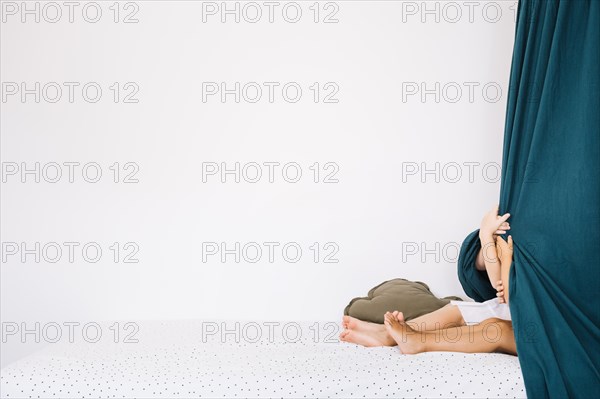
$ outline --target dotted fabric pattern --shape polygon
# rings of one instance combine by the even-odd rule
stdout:
[[[331,322],[290,323],[280,322],[278,327],[254,323],[232,322],[169,321],[138,323],[137,343],[115,343],[112,336],[95,343],[83,342],[49,344],[43,349],[2,369],[0,375],[0,393],[2,398],[403,398],[525,398],[525,391],[521,371],[517,357],[500,354],[474,354],[435,352],[412,355],[401,355],[396,347],[367,348],[338,341],[339,325]]]

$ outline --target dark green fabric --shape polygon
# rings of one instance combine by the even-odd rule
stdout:
[[[500,204],[500,213],[510,212],[511,233],[515,242],[514,263],[509,278],[510,307],[520,363],[522,368],[527,394],[531,398],[585,398],[598,397],[600,390],[600,265],[599,261],[600,231],[600,1],[592,0],[521,0],[519,4],[506,119]],[[478,280],[472,280],[464,287],[471,290]],[[459,271],[466,279],[474,273]],[[464,248],[465,253],[472,253],[475,248]],[[476,246],[475,238],[465,244]],[[486,288],[480,287],[476,291],[485,293]],[[475,267],[473,262],[463,267]]]
[[[475,268],[475,264],[476,258],[481,248],[478,234],[480,230],[476,230],[468,235],[463,242],[459,255],[458,264],[458,276],[464,291],[469,297],[478,302],[482,302],[496,297],[496,291],[491,285],[486,271],[480,271]]]
[[[406,320],[410,320],[414,318],[434,311],[446,305],[452,300],[463,300],[458,297],[437,298],[425,283],[409,281],[404,279],[394,279],[382,283],[370,290],[367,297],[354,298],[344,310],[344,314],[363,320],[375,323],[383,324],[384,318],[384,314],[388,311],[402,311]]]

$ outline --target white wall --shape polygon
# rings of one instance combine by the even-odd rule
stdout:
[[[1,314],[3,322],[127,319],[225,318],[250,319],[338,319],[348,300],[384,280],[399,277],[426,281],[438,295],[464,295],[456,275],[456,248],[467,233],[476,228],[484,211],[497,200],[499,184],[494,163],[500,164],[505,108],[517,2],[426,2],[434,14],[423,13],[423,2],[377,1],[338,1],[337,23],[313,23],[312,2],[298,2],[304,14],[297,24],[282,19],[282,4],[275,9],[274,23],[268,23],[264,4],[262,20],[253,24],[209,15],[203,24],[202,2],[138,2],[137,24],[113,23],[112,2],[100,2],[103,13],[99,23],[87,23],[78,7],[70,24],[65,6],[59,23],[35,22],[30,15],[25,23],[4,4],[1,38],[1,79],[3,83],[1,154],[6,182],[1,185],[1,232],[4,248],[1,275]],[[216,255],[202,263],[202,242],[236,242],[298,242],[304,254],[296,264],[283,261],[279,247],[273,264],[264,255],[260,262],[221,263]],[[231,94],[223,104],[216,95],[202,102],[202,82],[259,82],[297,82],[304,92],[297,104],[283,101],[279,85],[273,104],[267,101],[235,103]],[[273,184],[264,176],[259,183],[221,183],[217,175],[202,181],[202,163],[297,162],[304,173],[297,184],[285,182],[278,167]],[[9,242],[28,243],[98,242],[104,253],[99,263],[84,262],[78,246],[75,263],[68,263],[66,251],[56,264],[7,254]],[[7,175],[13,162],[33,167],[35,163],[97,162],[104,172],[99,183],[86,183],[77,167],[74,183],[69,183],[65,165],[59,183],[33,182],[34,175]],[[56,103],[10,94],[11,83],[57,82],[63,86],[63,98]],[[135,242],[139,247],[136,264],[112,261],[111,243]],[[117,82],[138,84],[137,103],[114,103],[109,86]],[[113,183],[110,164],[137,163],[139,183]],[[337,184],[313,183],[310,164],[338,164]],[[313,242],[338,244],[337,263],[314,262],[310,248]],[[338,103],[313,102],[312,83],[336,83]],[[82,100],[81,86],[96,81],[104,91],[97,104]],[[441,98],[437,103],[434,94],[404,96],[407,87],[434,86],[439,81]],[[402,175],[413,164],[431,169],[439,162],[439,183],[434,174]],[[73,103],[68,102],[65,82],[79,82]],[[412,254],[413,242],[437,252]],[[321,2],[321,18],[336,9]],[[461,165],[462,176],[454,183],[454,163]],[[453,104],[456,85],[462,89],[462,97]],[[477,162],[470,182],[468,162]],[[121,9],[120,18],[135,9]],[[53,18],[55,10],[48,8],[46,17]],[[496,102],[495,86],[503,90]],[[55,95],[47,85],[46,99]],[[463,15],[452,23],[458,9]],[[487,98],[481,91],[488,82]],[[475,88],[469,100],[469,84]]]

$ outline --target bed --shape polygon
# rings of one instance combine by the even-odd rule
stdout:
[[[3,368],[0,374],[1,398],[304,398],[367,398],[400,397],[425,398],[524,398],[525,391],[518,358],[501,354],[472,354],[437,352],[402,356],[395,347],[367,348],[337,341],[338,324],[331,322],[247,322],[195,320],[140,322],[130,325],[120,324],[117,330],[112,323],[101,325],[102,338],[94,343],[95,335],[83,340],[81,334],[74,334],[74,344],[66,338]]]

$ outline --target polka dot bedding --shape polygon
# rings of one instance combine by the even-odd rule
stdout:
[[[521,371],[516,357],[500,354],[474,354],[435,352],[404,356],[394,347],[368,348],[338,341],[339,324],[331,322],[164,321],[130,323],[126,332],[120,324],[118,335],[114,324],[102,325],[102,338],[75,335],[67,341],[49,344],[41,350],[2,369],[0,375],[1,398],[408,398],[524,398],[525,393]]]

